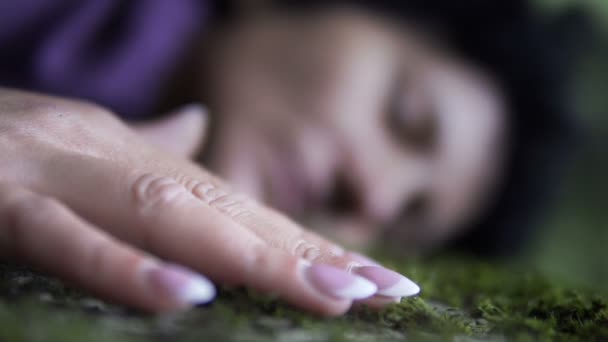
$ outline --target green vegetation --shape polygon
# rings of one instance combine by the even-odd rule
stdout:
[[[23,340],[40,341],[123,341],[155,339],[264,341],[270,338],[283,341],[385,341],[409,339],[424,340],[503,338],[522,340],[552,339],[589,341],[608,338],[608,294],[586,290],[571,290],[545,278],[540,273],[517,265],[493,264],[452,257],[443,257],[421,263],[402,265],[386,261],[388,265],[410,276],[422,285],[423,293],[419,298],[406,299],[381,311],[360,308],[342,318],[326,319],[299,312],[279,301],[239,290],[223,291],[219,299],[212,305],[173,315],[155,316],[132,312],[120,307],[106,304],[69,289],[58,282],[17,267],[4,265],[0,267],[0,341],[15,341]]]

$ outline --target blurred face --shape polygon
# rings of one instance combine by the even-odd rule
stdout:
[[[500,91],[489,76],[443,49],[415,30],[394,27],[383,21],[351,13],[333,13],[315,17],[277,17],[252,20],[222,36],[208,64],[208,98],[216,123],[208,161],[211,167],[233,183],[235,187],[295,217],[313,220],[313,226],[323,227],[326,234],[352,245],[366,244],[385,234],[402,239],[404,244],[417,247],[434,246],[454,235],[482,211],[499,179],[504,146],[505,114]]]

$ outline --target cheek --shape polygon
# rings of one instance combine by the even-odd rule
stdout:
[[[497,143],[502,135],[504,115],[504,106],[501,94],[489,80],[467,70],[453,70],[449,72],[443,71],[434,73],[432,85],[434,100],[440,125],[436,163],[435,185],[437,196],[436,216],[438,221],[437,225],[443,227],[446,235],[451,230],[462,227],[472,220],[482,209],[496,177],[497,170],[501,167],[500,158],[502,152]]]
[[[435,204],[433,225],[441,228],[443,234],[448,234],[469,222],[476,214],[482,205],[480,195],[487,191],[486,185],[488,176],[487,169],[492,167],[491,161],[483,157],[486,151],[479,146],[489,146],[482,140],[475,142],[475,146],[469,145],[466,141],[461,144],[454,142],[448,147],[444,147],[435,170],[434,181],[434,188]],[[462,130],[464,134],[475,137],[475,131]]]

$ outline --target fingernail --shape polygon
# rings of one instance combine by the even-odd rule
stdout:
[[[317,264],[306,268],[306,279],[319,291],[326,295],[341,299],[361,299],[370,297],[376,292],[377,288],[372,282],[360,276],[350,274],[338,268],[327,265]]]
[[[377,266],[362,266],[353,270],[353,272],[367,279],[375,284],[378,289],[375,294],[390,297],[406,297],[415,295],[420,292],[420,287],[416,284],[401,274],[385,268]]]
[[[154,267],[147,270],[147,276],[152,285],[169,296],[180,304],[193,305],[203,304],[209,302],[214,299],[216,292],[214,285],[206,278],[183,267],[176,265],[167,264],[162,266]]]

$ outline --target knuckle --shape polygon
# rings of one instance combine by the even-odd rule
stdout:
[[[349,271],[353,268],[360,265],[360,263],[353,261],[347,257],[344,249],[339,246],[332,243],[325,243],[322,241],[318,241],[307,239],[306,233],[301,235],[303,236],[299,238],[294,245],[292,255],[313,263],[320,263],[329,264],[344,268]]]
[[[83,262],[79,264],[84,268],[77,274],[81,274],[91,279],[95,278],[99,274],[109,274],[115,272],[118,264],[120,266],[135,264],[139,257],[138,253],[128,248],[112,237],[103,235],[92,238],[86,249],[84,249]]]
[[[212,207],[216,208],[223,213],[231,217],[236,218],[245,218],[253,216],[253,212],[245,206],[246,201],[242,199],[239,195],[230,194],[226,194],[217,198],[209,203]]]
[[[131,190],[136,209],[140,214],[149,215],[160,209],[169,207],[182,206],[192,202],[193,196],[186,188],[171,177],[159,176],[151,174],[143,174],[134,181]]]
[[[341,246],[331,243],[329,243],[327,247],[327,251],[329,255],[336,257],[343,257],[346,255],[346,251]]]
[[[195,196],[212,207],[229,216],[229,217],[243,219],[254,215],[249,206],[249,200],[245,195],[227,190],[209,181],[205,182],[199,182],[190,187],[192,192]]]
[[[270,272],[276,274],[281,274],[285,276],[289,276],[295,274],[295,273],[302,262],[301,258],[291,255],[290,255],[275,248],[270,247],[264,244],[257,244],[252,250],[246,263],[243,264],[243,272],[250,275],[249,279],[259,277],[260,270],[275,270]]]
[[[256,245],[252,250],[249,258],[247,264],[246,268],[251,270],[255,269],[259,269],[259,267],[262,267],[268,263],[268,250],[266,246]]]
[[[208,204],[210,204],[220,198],[225,197],[229,192],[220,186],[211,181],[198,182],[194,180],[192,180],[187,183],[187,187],[191,188],[192,193],[201,200]]]
[[[93,270],[97,273],[103,273],[106,269],[106,264],[111,254],[112,249],[112,245],[109,239],[98,239],[97,241],[93,242],[89,248],[87,248],[87,252],[84,258],[84,262],[80,263],[85,266],[85,270]]]
[[[268,247],[261,244],[259,244],[252,247],[250,251],[243,256],[243,261],[240,265],[241,270],[238,270],[239,273],[247,275],[245,278],[248,279],[252,276],[256,276],[255,275],[256,270],[265,269],[270,261],[269,252]]]
[[[292,254],[296,256],[312,262],[316,260],[321,254],[320,248],[316,245],[304,239],[300,239],[295,243]]]

